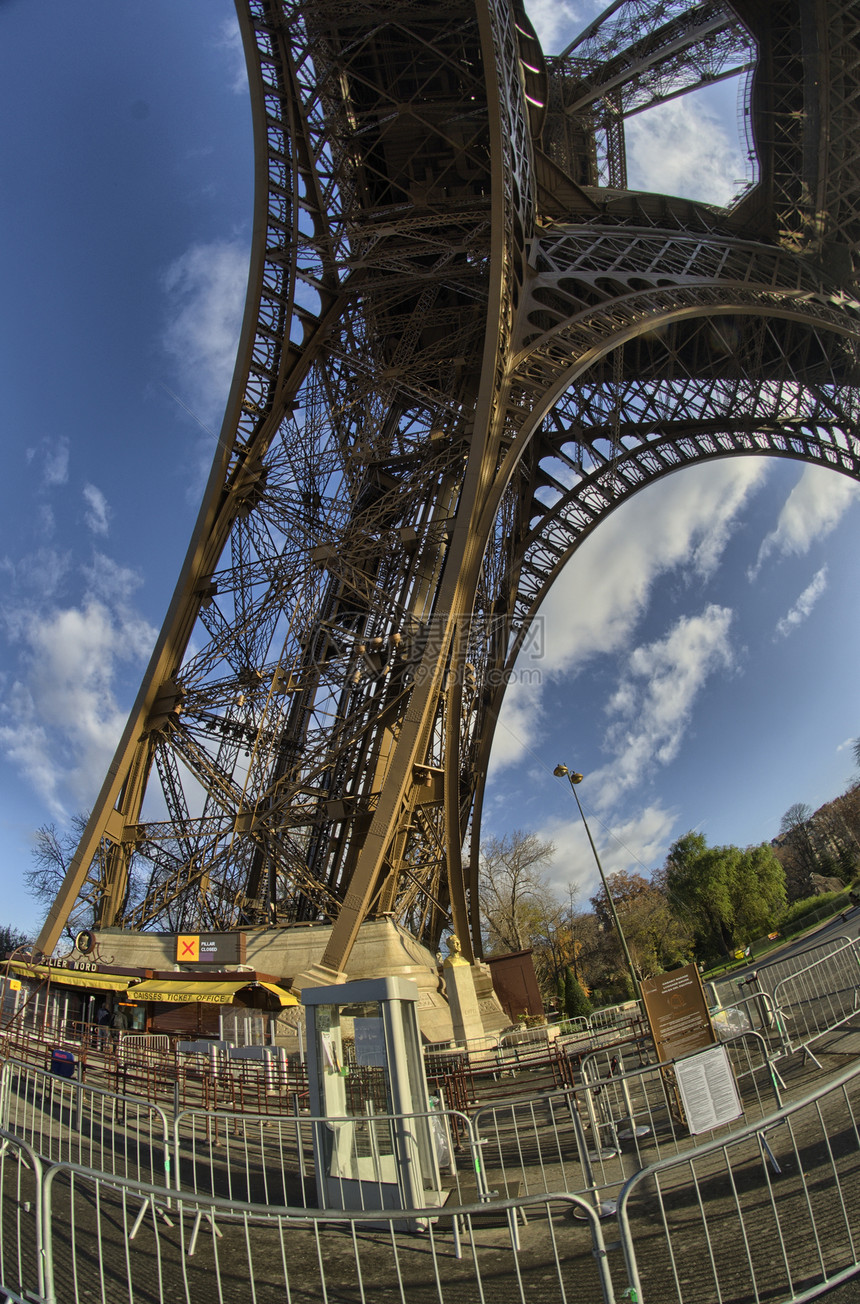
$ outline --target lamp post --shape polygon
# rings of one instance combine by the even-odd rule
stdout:
[[[554,777],[567,777],[587,835],[605,893],[610,912],[614,923],[632,981],[634,994],[637,1001],[641,1001],[641,991],[632,960],[617,912],[592,835],[584,814],[575,786],[581,782],[584,776],[577,772],[571,772],[566,765],[558,764],[553,771]]]

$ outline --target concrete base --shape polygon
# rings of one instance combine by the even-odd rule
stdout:
[[[419,988],[418,1015],[422,1036],[430,1042],[451,1040],[454,1036],[451,1016],[435,956],[389,917],[363,923],[349,961],[348,980],[399,976],[413,980]],[[334,975],[320,964],[331,932],[330,924],[316,924],[279,928],[244,929],[245,968],[276,976],[281,986],[289,989],[297,977],[304,987],[343,981],[346,975]],[[237,965],[190,964],[177,962],[176,934],[142,933],[108,929],[96,933],[96,950],[85,958],[101,964],[174,971],[187,977],[200,970],[235,972]],[[486,965],[473,966],[477,998],[485,1031],[495,1031],[509,1023],[493,993]],[[290,1010],[284,1010],[283,1022],[296,1021]]]
[[[487,1034],[501,1032],[511,1027],[510,1018],[501,1005],[493,987],[490,966],[480,960],[472,966],[475,991],[484,1031]]]
[[[466,962],[453,962],[449,960],[444,967],[444,974],[449,1005],[451,1011],[454,1037],[455,1041],[467,1043],[482,1036],[484,1032],[475,989],[472,966]]]

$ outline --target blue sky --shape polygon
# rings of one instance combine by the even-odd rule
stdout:
[[[21,884],[35,829],[88,808],[98,790],[169,600],[195,517],[229,382],[246,275],[252,200],[250,117],[233,7],[224,0],[95,0],[83,6],[48,0],[35,13],[24,0],[0,3],[0,97],[6,129],[0,141],[0,387],[6,455],[0,489],[0,866],[5,899],[0,921],[35,929],[38,911]],[[540,688],[513,688],[495,751],[485,812],[489,832],[533,828],[558,844],[554,878],[593,889],[594,870],[575,823],[572,796],[550,772],[558,760],[587,773],[580,791],[609,868],[659,865],[672,838],[697,825],[711,842],[752,842],[773,836],[786,806],[801,799],[815,806],[842,789],[853,771],[847,744],[857,731],[854,561],[860,529],[856,490],[846,481],[792,464],[745,459],[681,473],[640,495],[608,521],[582,548],[545,605],[546,650]],[[631,183],[723,201],[745,177],[745,162],[734,136],[736,88],[726,86],[702,103],[683,102],[639,119],[629,138]],[[547,49],[561,48],[598,7],[548,3],[531,7]]]

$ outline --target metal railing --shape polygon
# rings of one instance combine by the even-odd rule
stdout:
[[[0,1069],[0,1126],[27,1145],[45,1161],[51,1163],[70,1162],[138,1180],[170,1184],[170,1133],[166,1111],[146,1100],[118,1094],[26,1064],[6,1060]]]
[[[44,1287],[42,1247],[44,1242],[42,1220],[43,1163],[32,1148],[18,1138],[0,1130],[0,1195],[2,1199],[2,1229],[0,1233],[0,1282],[7,1296],[16,1299],[15,1292],[35,1291],[41,1299]]]
[[[777,1040],[781,1054],[804,1053],[821,1067],[811,1048],[820,1039],[844,1025],[860,1011],[860,940],[838,937],[805,951],[756,969],[742,983],[747,996],[724,1007],[727,1014],[737,1011],[750,1019],[763,1033]]]
[[[611,1212],[624,1182],[644,1165],[662,1157],[683,1152],[696,1144],[688,1129],[671,1064],[625,1064],[621,1058],[604,1052],[583,1063],[584,1081],[575,1088],[499,1101],[479,1108],[470,1115],[475,1144],[480,1145],[488,1192],[508,1196],[560,1190],[590,1195],[602,1213]],[[769,1060],[765,1043],[757,1033],[745,1033],[726,1044],[745,1118],[762,1118],[782,1106],[779,1081]]]
[[[469,1115],[434,1110],[411,1119],[380,1115],[334,1119],[182,1109],[169,1124],[165,1113],[98,1089],[58,1079],[29,1065],[5,1065],[1,1100],[28,1138],[0,1131],[0,1190],[3,1198],[0,1279],[7,1290],[57,1304],[69,1301],[244,1301],[387,1298],[410,1303],[527,1300],[612,1304],[632,1288],[641,1304],[689,1304],[692,1299],[797,1304],[860,1267],[860,1066],[789,1107],[782,1107],[762,1036],[746,1032],[726,1046],[749,1122],[702,1140],[687,1131],[668,1065],[616,1062],[609,1074],[600,1055],[585,1064],[583,1085],[486,1104]],[[368,1182],[364,1212],[313,1208],[313,1132],[344,1125],[356,1160],[394,1151],[396,1128],[413,1126],[419,1117],[439,1124],[445,1204],[410,1210],[389,1207]],[[86,1136],[95,1135],[90,1115],[126,1139],[73,1150],[68,1119],[79,1103]],[[68,1161],[70,1153],[92,1153],[113,1170]],[[618,1228],[623,1255],[610,1258],[615,1232],[604,1241],[600,1226]],[[169,1132],[172,1162],[163,1162],[163,1131]]]
[[[619,1195],[618,1218],[628,1279],[640,1304],[688,1304],[691,1300],[799,1302],[809,1300],[855,1273],[860,1262],[860,1067],[854,1067],[826,1086],[758,1122],[678,1156],[650,1164],[631,1176]]]
[[[167,1300],[189,1304],[248,1301],[263,1304],[317,1300],[391,1301],[448,1304],[463,1301],[526,1303],[534,1300],[536,1283],[544,1304],[571,1304],[572,1300],[615,1304],[602,1228],[589,1201],[567,1194],[499,1202],[491,1211],[479,1204],[459,1208],[338,1212],[267,1206],[186,1195],[165,1214],[163,1206],[168,1193],[154,1186],[113,1179],[77,1166],[57,1165],[42,1178],[44,1287],[42,1297],[50,1304],[68,1304],[85,1298],[97,1304],[115,1304],[120,1300]],[[513,1233],[525,1214],[529,1221],[528,1244]],[[404,1221],[421,1226],[420,1234],[400,1229]]]

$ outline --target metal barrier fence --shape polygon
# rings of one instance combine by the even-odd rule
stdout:
[[[338,1153],[350,1170],[382,1171],[386,1163],[372,1158],[396,1154],[399,1119],[384,1113],[315,1120],[302,1111],[296,1096],[289,1112],[193,1108],[177,1110],[170,1123],[167,1111],[148,1102],[63,1080],[30,1066],[5,1065],[2,1123],[52,1162],[74,1162],[117,1175],[166,1184],[178,1191],[249,1202],[310,1206],[316,1201],[313,1167],[314,1129],[339,1130]],[[523,1081],[502,1082],[495,1099],[469,1111],[437,1108],[414,1118],[429,1119],[446,1185],[458,1202],[558,1191],[586,1192],[607,1201],[638,1167],[690,1143],[675,1091],[671,1066],[646,1063],[639,1047],[630,1065],[621,1052],[593,1054],[582,1061],[583,1083],[576,1087],[555,1081],[548,1090],[523,1090]],[[746,1117],[759,1116],[781,1105],[778,1083],[761,1036],[747,1032],[727,1044]]]
[[[41,1299],[44,1286],[42,1248],[43,1238],[41,1193],[43,1184],[43,1164],[33,1149],[17,1138],[0,1130],[0,1197],[2,1201],[2,1231],[0,1235],[0,1282],[7,1298],[16,1299],[15,1292],[35,1291]]]
[[[166,1111],[144,1100],[118,1094],[25,1064],[7,1060],[0,1069],[0,1126],[33,1149],[45,1162],[71,1162],[140,1181],[170,1184],[170,1134]]]
[[[604,1052],[583,1062],[584,1082],[575,1088],[528,1097],[521,1096],[479,1108],[470,1115],[474,1144],[480,1146],[488,1192],[508,1197],[560,1190],[590,1194],[604,1215],[612,1212],[623,1183],[644,1165],[662,1157],[690,1149],[695,1143],[686,1125],[671,1064],[625,1064],[620,1057]],[[762,1118],[782,1105],[779,1086],[760,1035],[746,1032],[726,1044],[745,1117]]]
[[[618,1216],[628,1280],[640,1304],[687,1304],[691,1301],[807,1301],[856,1273],[860,1259],[860,1067],[855,1067],[814,1093],[759,1122],[682,1155],[648,1165],[628,1180],[619,1197]]]
[[[342,1174],[362,1174],[363,1204],[373,1208],[391,1204],[391,1178],[387,1158],[401,1152],[404,1128],[413,1130],[420,1120],[428,1120],[448,1200],[453,1203],[487,1202],[488,1192],[483,1173],[481,1146],[468,1117],[436,1109],[407,1116],[382,1114],[321,1118],[298,1115],[276,1119],[271,1116],[184,1111],[174,1120],[174,1182],[178,1192],[278,1206],[313,1207],[316,1202],[314,1151],[326,1129],[337,1133],[338,1166]],[[342,1190],[343,1203],[356,1199],[354,1190],[348,1199]],[[454,1137],[466,1138],[455,1146]]]
[[[805,1053],[820,1068],[820,1063],[811,1050],[812,1045],[828,1033],[835,1031],[860,1011],[860,940],[838,937],[780,961],[759,968],[741,982],[747,993],[745,1000],[728,1008],[735,1009],[742,1004],[764,1033],[778,1039],[782,1054]]]
[[[601,1225],[588,1201],[569,1195],[507,1201],[489,1211],[482,1204],[456,1209],[335,1213],[271,1207],[186,1196],[163,1217],[156,1215],[168,1193],[154,1186],[113,1179],[72,1165],[52,1168],[42,1179],[43,1213],[44,1297],[48,1304],[71,1304],[85,1298],[97,1304],[117,1304],[120,1299],[198,1303],[251,1301],[258,1304],[377,1300],[447,1304],[458,1302],[570,1304],[574,1300],[615,1304]],[[511,1230],[528,1210],[529,1244],[519,1243]],[[149,1213],[135,1241],[128,1234],[143,1208]],[[420,1225],[420,1234],[400,1227],[405,1222]],[[452,1227],[456,1221],[460,1229],[459,1249]]]
[[[783,958],[765,962],[755,968],[744,978],[730,976],[707,984],[712,988],[720,1005],[729,1010],[742,1001],[739,992],[749,999],[760,993],[766,993],[772,998],[776,985],[785,978],[790,977],[807,967],[818,959],[828,957],[844,949],[846,944],[850,945],[853,940],[841,934]]]
[[[0,1190],[3,1200],[0,1277],[6,1288],[56,1304],[80,1300],[122,1301],[289,1301],[378,1299],[458,1301],[619,1301],[631,1287],[641,1304],[768,1300],[773,1304],[797,1304],[857,1269],[860,1258],[860,1067],[793,1106],[781,1107],[761,1036],[746,1033],[728,1046],[746,1111],[761,1117],[703,1143],[685,1130],[667,1065],[616,1062],[612,1073],[597,1055],[584,1065],[586,1083],[557,1092],[498,1101],[467,1116],[432,1111],[449,1150],[443,1161],[448,1199],[442,1207],[341,1212],[309,1209],[313,1129],[349,1124],[356,1157],[393,1145],[389,1115],[337,1120],[183,1111],[172,1121],[174,1164],[155,1182],[129,1177],[122,1148],[105,1145],[100,1154],[117,1168],[109,1173],[63,1160],[50,1169],[20,1137],[0,1132]],[[29,1122],[31,1138],[63,1155],[67,1118],[40,1072],[28,1066],[7,1065],[3,1102],[19,1091],[32,1114],[44,1108],[45,1123]],[[600,1225],[615,1227],[616,1201],[624,1263],[601,1238]],[[96,1088],[83,1091],[83,1112],[112,1117]],[[133,1134],[145,1128],[135,1116]]]
[[[858,1010],[858,981],[860,977],[860,961],[856,942],[850,942],[834,955],[820,958],[803,970],[780,981],[774,989],[774,1000],[792,1052],[804,1051],[818,1064],[809,1047],[825,1034],[845,1024]]]

